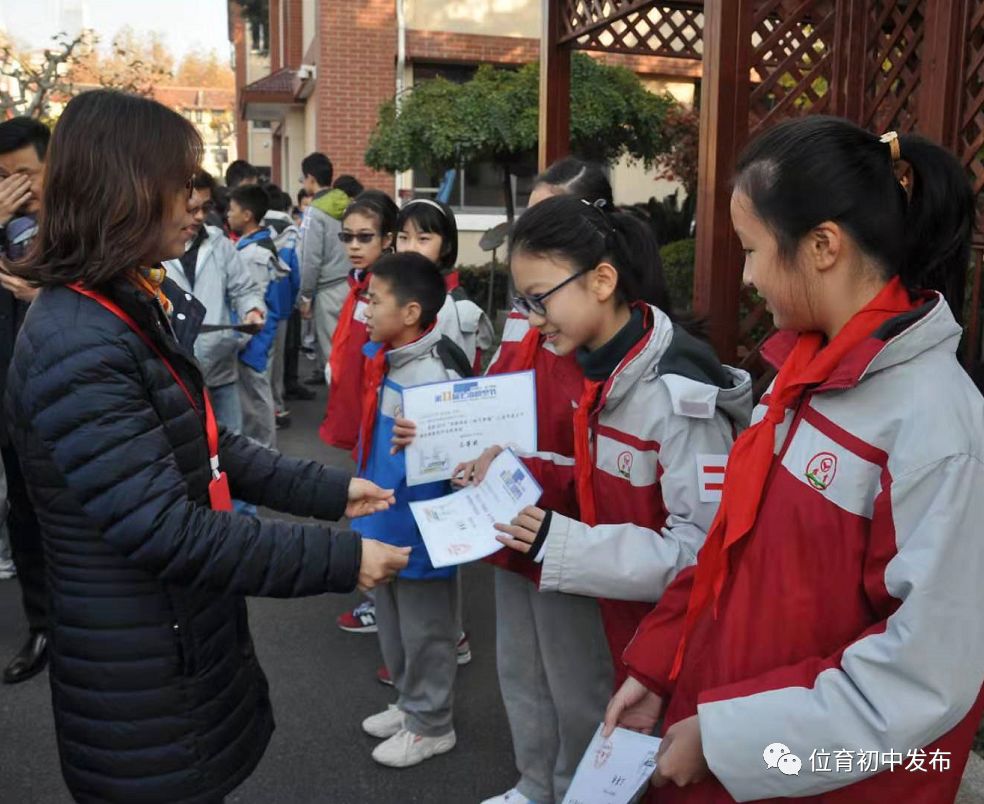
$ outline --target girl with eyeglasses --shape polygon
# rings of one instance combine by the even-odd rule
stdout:
[[[356,197],[345,210],[339,235],[353,267],[348,276],[349,291],[340,313],[338,325],[332,339],[331,357],[326,366],[329,393],[325,417],[319,430],[320,437],[328,445],[352,451],[357,443],[360,419],[364,355],[361,348],[369,341],[365,325],[366,296],[373,264],[384,254],[392,250],[398,208],[390,196],[379,190],[367,190]]]
[[[555,495],[565,489],[576,502],[576,516],[545,495],[538,506],[525,509],[512,523],[500,525],[502,543],[525,561],[540,565],[539,594],[560,593],[598,599],[617,684],[626,678],[620,656],[638,625],[677,573],[694,562],[718,506],[720,478],[736,429],[746,425],[751,406],[751,383],[746,373],[720,365],[711,348],[674,321],[654,239],[647,225],[633,216],[609,210],[607,205],[565,196],[546,199],[520,217],[512,236],[510,266],[517,294],[513,304],[528,315],[529,323],[559,357],[573,354],[584,376],[573,418],[573,459],[555,456],[550,487]],[[591,661],[577,640],[557,651],[550,634],[535,631],[534,642],[544,663],[562,661],[568,666]],[[511,717],[532,735],[538,705],[531,701],[512,707]],[[480,482],[489,463],[502,450],[493,446],[473,468],[473,482]],[[524,775],[518,792],[533,801],[558,789],[537,790]],[[516,617],[501,596],[497,622],[509,623]],[[518,644],[501,643],[500,663],[509,664]],[[589,732],[578,735],[580,751],[591,737]],[[565,692],[551,688],[554,702]],[[541,469],[551,458],[539,454]],[[551,382],[549,376],[540,376],[538,385]],[[592,715],[602,711],[592,702]]]

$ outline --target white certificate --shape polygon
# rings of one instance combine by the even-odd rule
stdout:
[[[469,486],[448,496],[424,501],[413,501],[409,504],[434,567],[443,567],[475,561],[504,548],[496,539],[495,523],[509,523],[523,508],[536,504],[542,493],[542,489],[526,468],[511,450],[504,450],[491,464],[483,482],[477,486]]]
[[[617,727],[609,738],[603,738],[600,725],[579,764],[571,785],[562,804],[629,804],[648,781],[656,769],[656,759],[661,739]]]
[[[521,372],[450,381],[405,388],[402,394],[402,416],[416,423],[417,433],[413,443],[406,448],[406,469],[408,486],[450,479],[454,469],[459,463],[475,459],[488,447],[495,445],[507,446],[526,452],[536,452],[536,397],[533,371]]]

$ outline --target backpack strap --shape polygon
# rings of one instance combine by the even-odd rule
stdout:
[[[437,354],[446,369],[454,371],[462,378],[472,377],[474,372],[463,350],[448,336],[444,334],[436,346]]]

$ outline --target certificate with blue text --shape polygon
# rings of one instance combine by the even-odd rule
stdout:
[[[450,479],[456,466],[460,463],[478,458],[486,448],[497,445],[528,453],[537,451],[537,431],[535,377],[533,370],[422,385],[403,389],[402,395],[402,416],[416,423],[417,432],[414,442],[405,449],[407,484],[411,486]]]

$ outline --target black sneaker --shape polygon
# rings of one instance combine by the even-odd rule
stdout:
[[[290,411],[286,410],[282,410],[280,411],[276,411],[275,416],[275,424],[277,429],[286,429],[291,425]]]

